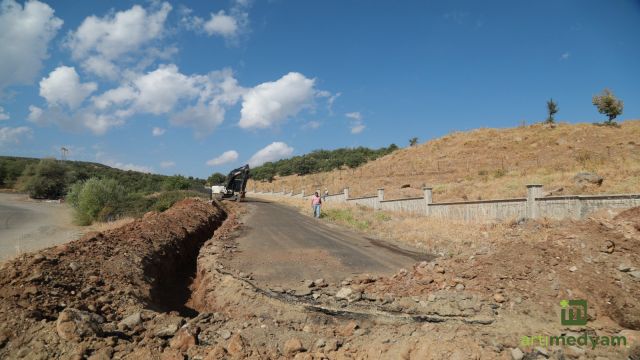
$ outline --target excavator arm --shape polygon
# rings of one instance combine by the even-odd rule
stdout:
[[[248,164],[233,170],[227,175],[225,187],[225,191],[222,195],[223,198],[235,198],[238,202],[245,197],[246,190],[246,186],[249,178],[250,173],[250,169]]]

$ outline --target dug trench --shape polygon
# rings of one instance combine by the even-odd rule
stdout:
[[[251,276],[225,265],[238,251],[237,237],[242,231],[243,206],[233,203],[218,204],[189,199],[179,203],[164,213],[152,213],[122,228],[91,234],[68,244],[26,255],[4,264],[0,270],[0,358],[152,359],[299,358],[315,359],[380,358],[386,359],[507,358],[518,345],[516,334],[523,330],[533,333],[550,331],[549,313],[536,317],[535,292],[524,303],[531,312],[520,310],[519,305],[488,296],[485,289],[490,282],[477,282],[485,274],[510,274],[504,269],[491,269],[504,261],[493,261],[493,255],[479,256],[486,265],[478,264],[473,277],[452,259],[419,263],[390,277],[358,275],[333,283],[317,280],[306,282],[296,289],[272,289],[258,286]],[[600,315],[596,327],[587,330],[601,332],[620,331],[620,327]],[[550,349],[546,356],[560,358],[581,356],[578,350]],[[610,353],[608,349],[597,349],[589,354],[615,358],[627,351]],[[633,245],[609,236],[624,248]],[[468,289],[451,289],[463,280]],[[506,288],[503,293],[506,298],[513,296]],[[637,231],[625,225],[624,232]],[[635,242],[636,234],[632,233],[629,241]],[[496,252],[496,256],[504,259],[504,253]],[[563,330],[552,326],[554,332]]]

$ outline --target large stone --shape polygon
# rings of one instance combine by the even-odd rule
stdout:
[[[242,337],[238,334],[234,334],[231,338],[228,343],[227,348],[228,353],[234,356],[238,356],[243,354],[244,353],[245,345]]]
[[[197,344],[197,338],[198,328],[192,328],[187,326],[180,329],[180,331],[170,340],[169,346],[174,349],[185,352],[191,347]]]
[[[141,313],[140,312],[136,312],[123,319],[123,320],[118,323],[118,327],[122,329],[122,328],[127,329],[132,329],[136,326],[140,324],[142,321]]]
[[[302,343],[299,339],[295,338],[291,338],[285,342],[283,351],[285,355],[290,357],[295,355],[296,354],[305,350]]]
[[[522,360],[524,357],[524,353],[518,348],[512,348],[511,351],[511,358],[514,360]]]
[[[338,299],[347,299],[351,294],[352,296],[353,291],[351,288],[347,287],[343,287],[336,293],[335,297]]]
[[[574,176],[574,182],[578,184],[579,185],[583,185],[592,184],[600,186],[602,183],[604,179],[600,176],[594,173],[586,172],[580,172]]]
[[[101,335],[102,331],[100,324],[104,321],[99,315],[72,308],[67,308],[60,313],[56,323],[56,330],[60,338],[67,340],[72,340],[79,341],[86,337]]]

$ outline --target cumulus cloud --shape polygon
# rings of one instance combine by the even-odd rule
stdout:
[[[182,9],[183,16],[181,20],[182,24],[188,29],[207,34],[209,36],[219,36],[225,38],[228,44],[232,44],[236,42],[241,35],[248,32],[249,22],[249,18],[247,10],[250,5],[250,1],[235,1],[229,11],[221,10],[216,13],[210,13],[208,21],[200,17],[191,15],[192,10],[187,8]]]
[[[350,125],[351,133],[354,134],[358,134],[362,132],[366,127],[363,122],[363,117],[361,113],[359,112],[351,112],[344,115],[348,118],[351,119]]]
[[[81,83],[74,68],[60,67],[41,83],[41,96],[47,100],[48,106],[45,110],[36,106],[30,106],[29,120],[42,125],[55,124],[67,128],[87,128],[96,134],[103,134],[110,128],[124,124],[128,118],[136,114],[143,113],[158,115],[169,115],[171,124],[192,127],[199,136],[208,134],[224,121],[226,109],[236,104],[246,90],[239,86],[230,69],[210,73],[206,75],[186,75],[180,72],[176,64],[161,65],[155,70],[145,73],[131,74],[130,79],[122,82],[120,86],[91,97],[86,106],[76,109],[97,86],[93,83]],[[71,111],[60,108],[64,103]]]
[[[162,161],[160,164],[161,168],[168,168],[175,167],[176,163],[173,161]]]
[[[206,78],[201,89],[196,103],[186,107],[171,117],[171,123],[175,125],[191,127],[195,129],[196,136],[200,137],[210,133],[212,131],[224,121],[227,108],[235,105],[246,91],[243,87],[240,86],[229,69],[210,73]]]
[[[48,105],[59,106],[65,105],[72,109],[77,108],[84,100],[88,96],[97,89],[97,84],[93,82],[81,83],[78,75],[74,67],[60,66],[51,72],[48,77],[44,78],[40,81],[40,96],[46,99]]]
[[[0,106],[0,121],[6,120],[10,119],[9,113],[5,112],[4,108]]]
[[[248,162],[251,167],[259,166],[267,162],[271,162],[275,161],[291,156],[293,153],[294,149],[283,142],[274,142],[269,145],[255,153],[249,160]]]
[[[157,5],[154,10],[146,9],[137,4],[127,10],[109,14],[103,17],[98,17],[94,15],[87,17],[77,29],[69,34],[65,45],[71,50],[73,58],[82,62],[84,69],[100,76],[114,78],[119,74],[117,63],[130,63],[139,61],[140,57],[134,55],[153,53],[155,41],[161,38],[164,33],[165,22],[169,13],[173,9],[169,3],[165,2]]]
[[[354,134],[358,134],[362,132],[366,127],[364,124],[356,124],[351,126],[351,133]]]
[[[152,135],[157,137],[158,136],[162,136],[166,131],[167,130],[162,128],[156,127],[155,126],[152,130]]]
[[[47,49],[50,42],[63,24],[62,20],[54,16],[54,10],[48,5],[38,1],[29,1],[22,5],[13,0],[3,0],[0,4],[0,53],[2,57],[0,64],[0,92],[5,87],[15,84],[31,84],[42,67],[42,61],[48,57]]]
[[[226,151],[219,156],[213,159],[207,161],[206,164],[210,166],[217,166],[233,162],[237,160],[239,156],[238,152],[234,150],[228,150],[230,151]]]
[[[212,13],[209,20],[203,24],[203,28],[205,32],[209,35],[219,35],[225,37],[231,37],[236,35],[239,27],[238,22],[234,17],[226,14],[224,10],[221,10],[217,13]]]
[[[281,78],[273,82],[267,82],[260,84],[246,92],[243,96],[241,115],[239,126],[246,129],[256,129],[273,127],[283,122],[288,118],[296,115],[303,109],[311,106],[315,93],[314,85],[316,79],[309,79],[297,72],[291,72]]]
[[[31,129],[23,126],[14,128],[10,127],[0,127],[0,147],[7,145],[14,145],[18,144],[25,138],[31,137],[33,133]]]

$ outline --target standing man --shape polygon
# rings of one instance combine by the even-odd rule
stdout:
[[[320,197],[318,192],[316,191],[312,197],[311,202],[314,214],[314,217],[319,218],[320,218],[322,200]]]

